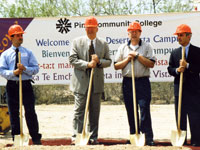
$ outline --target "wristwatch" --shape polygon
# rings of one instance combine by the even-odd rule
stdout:
[[[138,51],[135,57],[135,59],[137,59],[139,55]]]

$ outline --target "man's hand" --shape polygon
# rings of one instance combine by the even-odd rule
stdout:
[[[97,62],[93,60],[89,62],[87,66],[89,68],[95,68],[97,64]]]
[[[139,53],[135,51],[132,51],[128,54],[132,56],[133,57],[137,57],[135,56]]]
[[[180,62],[180,66],[183,66],[185,69],[187,67],[187,63],[185,59],[183,61],[181,58]]]
[[[187,62],[186,61],[181,59],[180,61],[180,65],[178,69],[177,67],[177,71],[180,72],[184,72],[187,66]]]
[[[181,66],[180,65],[178,69],[177,67],[177,72],[184,72],[185,71],[185,67]]]
[[[24,64],[18,63],[17,66],[18,68],[17,69],[13,71],[14,75],[17,75],[22,74],[23,71],[27,69],[22,65]]]
[[[17,65],[18,69],[23,71],[27,69],[22,65],[24,64],[18,63]]]
[[[96,61],[97,65],[100,61],[97,55],[96,54],[92,54],[94,55],[90,55],[92,56],[92,60]]]
[[[133,55],[129,54],[127,57],[127,60],[130,61],[131,61],[132,58],[134,61],[134,59]]]
[[[127,59],[129,60],[127,61],[131,61],[132,58],[134,61],[134,59],[138,53],[139,52],[131,51],[128,55]]]
[[[21,74],[22,74],[23,70],[20,70],[18,67],[17,69],[13,71],[13,72],[15,76]]]

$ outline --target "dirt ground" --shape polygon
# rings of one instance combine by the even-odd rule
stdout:
[[[70,138],[72,134],[72,125],[73,109],[73,105],[36,105],[36,110],[38,117],[40,128],[40,133],[42,133],[42,138],[45,139],[66,138]],[[101,109],[99,131],[99,138],[104,138],[125,139],[129,139],[129,129],[126,112],[124,105],[101,105]],[[174,109],[174,105],[151,105],[152,124],[154,133],[154,139],[161,141],[170,141],[170,137],[171,131],[176,129],[175,122]],[[108,148],[112,150],[124,150],[122,149],[130,150],[128,149],[137,150],[144,150],[149,149],[154,150],[153,146],[151,148],[147,146],[139,148],[134,149],[134,147],[130,145],[125,145],[105,146],[99,145],[97,146],[86,146],[81,148],[73,146],[59,146],[55,147],[43,146],[30,146],[27,148],[32,150],[37,148],[42,150],[45,149],[51,150],[73,149],[71,150],[80,149],[84,150],[87,149],[98,149],[100,150]],[[12,144],[10,132],[6,135],[0,136],[0,149],[5,147],[6,144]],[[172,150],[176,149],[177,150],[182,149],[186,150],[189,148],[183,147],[155,147],[155,150]],[[28,134],[25,122],[24,120],[24,132]],[[188,131],[188,139],[191,137]],[[6,149],[15,149],[13,148],[3,148]]]

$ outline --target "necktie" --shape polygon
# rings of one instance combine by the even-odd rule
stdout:
[[[18,56],[19,49],[17,47],[16,51],[16,55],[15,64],[15,71],[17,68],[17,63],[19,63]],[[19,77],[19,75],[16,75],[16,77]]]
[[[19,62],[18,58],[18,54],[19,50],[17,47],[16,51],[16,55],[15,64],[15,71],[17,68],[17,63]]]
[[[93,42],[91,39],[91,43],[89,49],[89,61],[93,60],[92,59],[92,56],[91,55],[95,54]],[[91,74],[91,68],[87,69],[89,70],[89,77]],[[93,93],[93,83],[92,86],[91,90]]]
[[[95,54],[94,49],[93,41],[91,41],[91,44],[89,50],[89,61],[91,61],[91,55]]]

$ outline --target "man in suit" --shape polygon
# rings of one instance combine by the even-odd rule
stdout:
[[[178,38],[178,42],[182,46],[172,51],[169,62],[168,70],[169,74],[175,77],[174,82],[175,107],[175,111],[176,117],[177,120],[178,102],[179,85],[180,77],[180,72],[183,72],[183,84],[181,117],[181,130],[187,130],[187,114],[188,116],[190,125],[191,137],[191,144],[194,146],[200,146],[200,129],[199,131],[200,123],[200,65],[200,48],[193,45],[190,42],[192,35],[191,29],[188,25],[184,24],[182,24],[177,27],[175,34]],[[185,58],[184,60],[180,59],[182,58],[182,47],[185,47]],[[187,141],[185,141],[185,144],[187,144]]]
[[[83,122],[86,102],[87,96],[88,87],[90,78],[91,68],[94,68],[94,72],[92,86],[90,102],[89,107],[89,131],[92,133],[90,139],[89,144],[97,144],[98,132],[99,117],[100,111],[100,102],[102,93],[104,90],[104,72],[103,68],[111,66],[111,59],[109,53],[109,48],[107,43],[103,40],[97,37],[98,27],[98,23],[95,17],[88,17],[85,22],[85,29],[87,36],[77,37],[73,42],[71,50],[69,59],[70,63],[74,66],[74,70],[70,86],[70,89],[73,91],[75,99],[74,115],[73,122],[73,131],[72,142],[74,142],[77,133],[81,133],[83,128]]]

